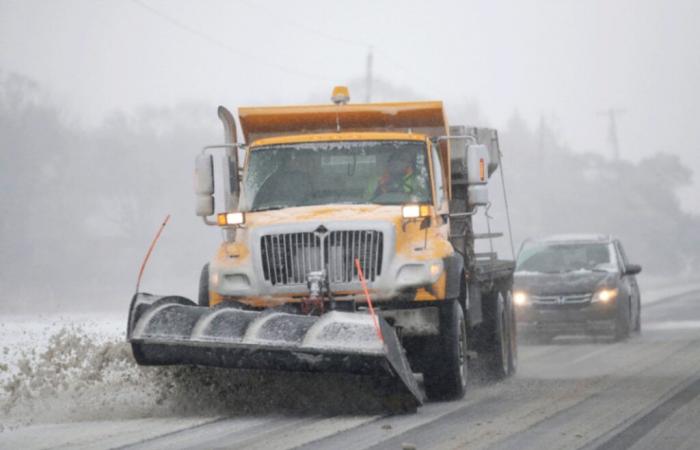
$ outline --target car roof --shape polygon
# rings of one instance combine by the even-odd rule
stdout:
[[[609,235],[590,233],[592,234],[567,234],[551,235],[528,240],[525,242],[548,243],[611,243],[615,239]]]

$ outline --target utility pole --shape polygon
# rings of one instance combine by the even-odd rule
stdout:
[[[369,47],[366,62],[366,74],[365,85],[366,93],[365,102],[370,104],[372,95],[372,83],[373,75],[372,77],[373,63],[373,52],[372,47]]]
[[[608,141],[610,144],[613,151],[613,158],[616,162],[620,157],[619,143],[618,139],[617,124],[617,119],[618,115],[626,112],[626,109],[613,108],[609,108],[608,110],[599,112],[598,115],[601,116],[607,116],[609,121],[608,130]]]
[[[540,114],[540,120],[538,134],[538,156],[542,157],[545,152],[544,148],[545,144],[545,128],[546,126],[545,121],[544,114]]]

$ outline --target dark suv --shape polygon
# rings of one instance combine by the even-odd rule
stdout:
[[[641,270],[641,266],[628,263],[622,246],[616,238],[599,235],[581,235],[577,236],[556,236],[524,242],[518,254],[514,286],[514,300],[520,334],[546,343],[560,334],[612,332],[617,340],[624,340],[632,331],[639,332],[641,328],[640,314],[641,309],[639,288],[635,277]]]

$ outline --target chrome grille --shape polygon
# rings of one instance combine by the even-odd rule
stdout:
[[[334,231],[329,234],[326,240],[326,253],[328,264],[329,282],[334,283],[349,283],[359,280],[354,260],[359,259],[365,279],[372,282],[381,272],[383,245],[383,234],[377,231],[367,230],[355,230],[353,231]]]
[[[590,292],[585,294],[554,295],[542,296],[533,295],[532,298],[534,304],[546,305],[559,304],[577,304],[586,303],[591,300],[591,296]]]
[[[267,235],[262,236],[261,242],[262,269],[265,280],[274,285],[296,285],[305,284],[307,274],[312,271],[318,271],[327,268],[330,283],[351,283],[359,281],[354,261],[359,259],[365,278],[369,281],[373,281],[381,274],[383,247],[383,233],[375,230],[346,230],[341,231],[333,231],[323,234],[310,232]]]

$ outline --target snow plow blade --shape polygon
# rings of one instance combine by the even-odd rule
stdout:
[[[416,381],[394,330],[383,318],[378,318],[384,341],[380,340],[371,315],[361,312],[346,312],[332,311],[320,316],[299,315],[274,310],[256,311],[244,310],[232,306],[202,307],[183,297],[175,296],[157,296],[138,292],[132,300],[129,316],[127,335],[138,365],[197,365],[239,369],[252,369],[301,372],[330,372],[366,375],[375,378],[386,395],[385,403],[393,409],[411,411],[422,404],[424,396]]]

